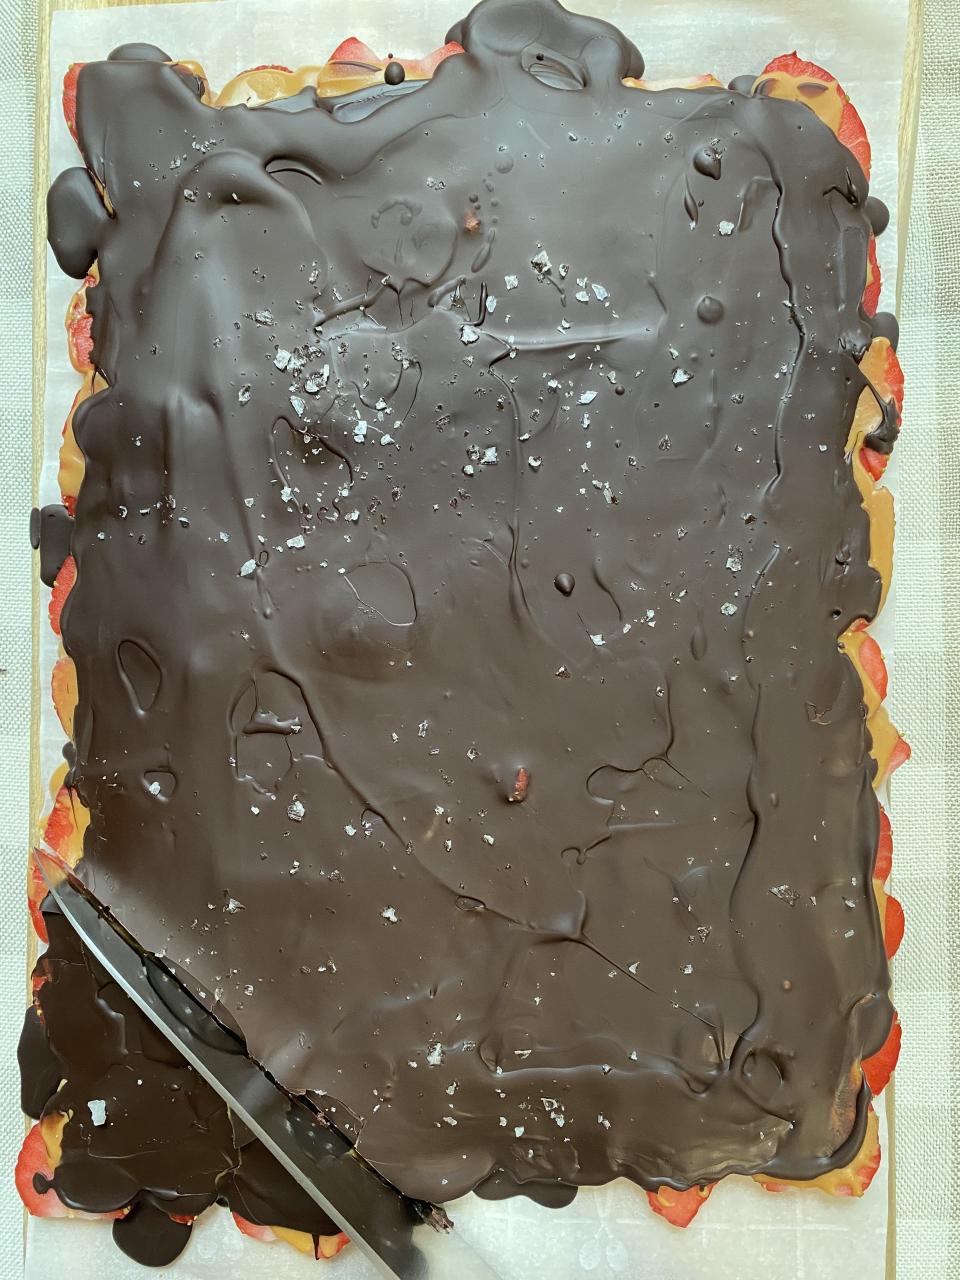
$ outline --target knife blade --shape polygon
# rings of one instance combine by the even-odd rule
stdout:
[[[443,1209],[405,1196],[365,1162],[345,1134],[301,1099],[287,1092],[246,1053],[243,1042],[216,1019],[177,979],[157,957],[139,945],[102,902],[56,857],[36,847],[32,853],[51,895],[84,944],[137,1005],[288,1172],[385,1276],[408,1280],[498,1280],[497,1273],[455,1228]]]

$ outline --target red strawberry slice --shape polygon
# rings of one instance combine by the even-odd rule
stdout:
[[[343,41],[328,58],[328,62],[345,62],[366,64],[379,68],[382,64],[380,58],[371,48],[354,36]]]
[[[864,445],[860,452],[860,458],[863,465],[874,481],[879,481],[883,475],[889,460],[888,455],[882,454]]]
[[[48,847],[61,858],[65,857],[75,830],[73,810],[73,798],[67,786],[60,786],[57,791],[52,807],[44,825],[43,836]]]
[[[350,1243],[349,1238],[345,1233],[341,1232],[335,1235],[322,1236],[316,1237],[315,1250],[316,1259],[328,1260],[334,1257]]]
[[[883,932],[885,951],[888,959],[892,959],[901,945],[905,928],[905,919],[902,905],[895,897],[887,895],[884,913]]]
[[[48,891],[47,886],[38,867],[32,859],[28,871],[28,906],[33,927],[38,938],[45,944],[49,942],[47,930],[40,907]]]
[[[650,1191],[646,1193],[648,1202],[653,1212],[662,1217],[674,1226],[684,1228],[688,1226],[708,1198],[713,1188],[713,1183],[702,1187],[696,1186],[684,1191],[677,1191],[668,1187],[661,1187],[655,1192]]]
[[[896,405],[898,414],[902,414],[904,391],[904,374],[895,350],[892,346],[888,346],[884,363],[884,376],[891,395]]]
[[[76,579],[76,563],[72,555],[68,555],[63,563],[54,582],[48,608],[50,623],[55,634],[60,637],[61,631],[61,615],[63,606],[70,591]]]
[[[51,1189],[40,1191],[34,1181],[52,1180],[53,1174],[40,1123],[35,1123],[25,1138],[16,1163],[14,1177],[16,1188],[28,1212],[33,1216],[61,1218],[69,1216],[69,1211]]]
[[[53,703],[62,727],[67,737],[72,737],[73,717],[78,697],[75,665],[70,657],[65,655],[60,657],[54,665],[51,677],[51,691]]]
[[[909,760],[912,754],[912,750],[910,746],[901,735],[892,750],[889,759],[887,767],[887,777],[891,775],[908,760]]]
[[[885,811],[881,805],[879,811],[880,826],[878,844],[873,874],[873,878],[883,883],[889,876],[891,871],[893,846],[891,823]]]
[[[64,118],[70,133],[76,142],[78,142],[78,135],[76,130],[77,84],[79,73],[85,63],[72,63],[64,76],[62,94],[62,107]]]
[[[82,374],[90,372],[93,368],[91,357],[93,344],[92,331],[92,317],[86,309],[86,292],[88,288],[95,287],[97,281],[94,276],[88,275],[79,289],[73,294],[67,311],[66,322],[69,358],[76,371]]]
[[[901,1048],[902,1030],[898,1015],[894,1011],[894,1016],[888,1036],[882,1047],[874,1054],[862,1062],[863,1075],[874,1097],[878,1096],[887,1085],[898,1060]]]
[[[779,56],[766,65],[761,74],[781,71],[796,79],[810,79],[819,80],[829,84],[836,83],[835,78],[827,71],[815,63],[801,59],[796,51]]]
[[[841,89],[845,101],[837,137],[855,156],[868,180],[870,175],[872,154],[869,141],[863,121],[853,104]]]
[[[887,695],[888,681],[887,671],[881,650],[875,639],[869,635],[865,635],[860,645],[858,657],[861,667],[864,673],[872,683],[881,700],[885,699]]]
[[[266,1243],[275,1242],[277,1238],[269,1227],[256,1224],[250,1222],[238,1214],[234,1212],[232,1216],[236,1226],[243,1234]]]
[[[802,59],[794,52],[776,58],[766,66],[758,79],[761,84],[766,76],[777,76],[782,80],[786,78],[796,82],[796,93],[788,95],[796,100],[802,101],[832,128],[841,142],[854,154],[866,176],[870,177],[871,151],[863,121],[840,84],[828,71],[816,64]],[[812,92],[816,87],[811,81],[829,86],[829,99],[820,93]],[[781,92],[776,96],[788,96]]]
[[[67,786],[60,785],[55,794],[53,804],[43,826],[43,838],[48,850],[68,868],[76,866],[82,856],[84,835],[89,822],[89,813],[76,796]]]
[[[367,45],[355,38],[349,38],[340,44],[328,59],[328,64],[343,64],[380,71],[385,67],[387,60],[375,52]],[[406,58],[394,59],[402,63],[408,79],[429,79],[439,64],[447,58],[464,52],[462,46],[455,42],[449,42],[420,59]]]

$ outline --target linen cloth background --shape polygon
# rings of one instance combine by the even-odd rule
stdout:
[[[897,1274],[902,1280],[938,1277],[960,1280],[960,1001],[960,796],[954,783],[960,758],[960,452],[950,447],[960,431],[953,418],[960,362],[960,0],[924,0],[920,117],[901,312],[907,397],[898,476],[897,651],[891,666],[891,710],[913,745],[916,765],[899,773],[894,787],[895,889],[907,910],[908,940],[894,964],[895,997],[905,1025],[904,1050],[896,1080]],[[24,549],[32,470],[32,340],[33,138],[38,17],[36,0],[0,0],[0,228],[3,269],[0,287],[0,656],[0,1037],[0,1280],[21,1280],[21,1214],[9,1177],[22,1132],[12,1067],[22,1014],[25,916],[19,891],[28,839],[29,715],[32,660],[31,566]]]

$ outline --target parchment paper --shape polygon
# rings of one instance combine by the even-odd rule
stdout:
[[[469,1197],[449,1207],[459,1229],[471,1238],[507,1280],[635,1277],[639,1280],[768,1280],[772,1277],[879,1280],[886,1275],[889,1159],[885,1159],[868,1195],[857,1202],[810,1192],[769,1195],[748,1180],[732,1178],[717,1188],[693,1225],[680,1233],[650,1213],[641,1190],[625,1182],[583,1191],[565,1210],[544,1210],[521,1198],[498,1204]],[[865,121],[874,152],[871,190],[890,206],[891,227],[878,244],[884,279],[883,308],[894,307],[897,256],[897,148],[907,0],[845,0],[833,5],[810,0],[733,0],[712,6],[701,0],[581,0],[579,7],[619,24],[643,51],[650,79],[711,71],[722,80],[761,69],[770,58],[793,49],[837,74]],[[294,0],[221,0],[205,2],[55,13],[51,33],[50,177],[79,160],[60,111],[60,84],[69,63],[104,57],[116,44],[136,40],[159,44],[173,56],[200,60],[215,88],[251,65],[320,63],[347,35],[356,35],[378,50],[422,54],[443,43],[444,32],[469,7],[465,0],[353,0],[349,11],[326,2],[307,7]],[[284,1245],[263,1246],[238,1234],[225,1211],[213,1210],[198,1224],[188,1249],[174,1265],[152,1273],[173,1280],[296,1280],[317,1275],[317,1263]],[[147,1273],[115,1250],[108,1224],[29,1219],[24,1280],[136,1280]],[[40,502],[58,501],[57,456],[62,426],[79,381],[67,357],[62,319],[74,286],[48,256],[47,358]],[[41,722],[41,764],[45,779],[61,761],[62,730],[46,697]],[[375,1270],[350,1248],[329,1265],[334,1280],[372,1280]],[[893,650],[893,590],[875,633],[888,654]],[[57,645],[44,625],[41,642],[42,687],[47,688]],[[881,1105],[881,1143],[888,1148],[885,1114]]]

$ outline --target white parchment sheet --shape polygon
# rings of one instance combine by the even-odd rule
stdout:
[[[857,1202],[810,1192],[765,1193],[749,1180],[731,1178],[718,1187],[692,1226],[679,1232],[649,1212],[642,1191],[623,1181],[601,1189],[586,1189],[564,1210],[545,1210],[523,1199],[491,1204],[470,1196],[450,1208],[458,1227],[484,1252],[505,1280],[604,1280],[621,1276],[636,1280],[834,1280],[880,1280],[885,1274],[889,1161],[885,1159],[868,1195]],[[874,152],[871,190],[891,207],[891,226],[878,245],[884,280],[882,307],[892,309],[896,283],[897,145],[907,0],[734,0],[713,4],[700,0],[580,0],[579,7],[618,24],[643,51],[649,78],[712,72],[725,82],[736,74],[757,73],[770,58],[793,49],[837,74],[865,121]],[[274,62],[292,66],[321,63],[343,38],[354,34],[377,50],[421,55],[444,43],[445,30],[468,9],[470,0],[353,0],[349,5],[291,0],[220,0],[55,13],[51,33],[50,177],[79,160],[60,111],[60,85],[69,63],[103,58],[115,45],[141,40],[202,63],[215,89],[245,67]],[[352,1248],[323,1265],[280,1244],[265,1246],[240,1235],[224,1211],[214,1210],[201,1221],[180,1260],[152,1274],[172,1280],[297,1280],[326,1273],[333,1280],[373,1280],[375,1269]],[[26,1242],[25,1280],[138,1280],[149,1273],[120,1254],[103,1223],[29,1219]],[[59,501],[56,477],[60,433],[79,381],[68,361],[62,320],[74,286],[48,256],[45,445],[40,501]],[[61,760],[62,732],[48,698],[42,699],[41,762],[46,778]],[[876,633],[888,653],[893,643],[893,592]],[[46,625],[40,643],[45,687],[57,648]],[[881,1105],[881,1142],[889,1147]]]

